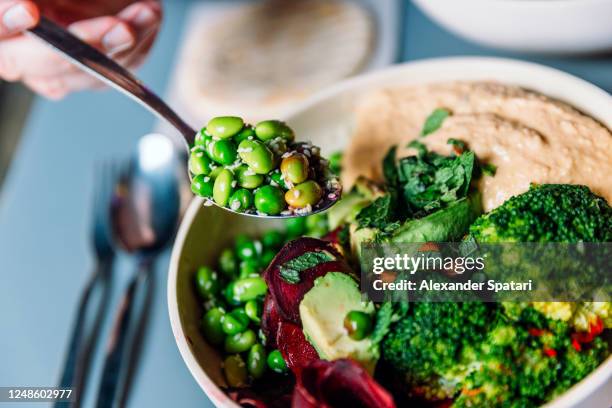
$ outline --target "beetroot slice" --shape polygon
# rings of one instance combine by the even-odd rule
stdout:
[[[295,373],[302,367],[310,363],[319,359],[318,353],[314,348],[307,340],[300,326],[282,320],[279,325],[276,342],[281,353],[288,367]]]
[[[328,408],[344,407],[385,408],[395,408],[395,404],[391,395],[380,385],[360,366],[354,361],[347,359],[341,359],[333,361],[316,360],[301,368],[297,374],[297,382],[293,395],[292,408],[315,408],[319,407]]]
[[[285,245],[277,255],[264,273],[264,277],[268,285],[271,295],[275,302],[281,317],[296,324],[300,325],[299,305],[305,294],[313,287],[315,279],[332,271],[352,273],[350,268],[332,244],[318,239],[310,238],[300,238]],[[325,251],[333,255],[338,260],[322,263],[312,268],[300,272],[300,282],[293,284],[286,282],[280,274],[280,267],[289,261],[311,251]]]
[[[266,338],[266,345],[271,347],[276,348],[276,339],[281,318],[278,312],[276,304],[274,300],[268,292],[265,298],[263,306],[261,328]]]

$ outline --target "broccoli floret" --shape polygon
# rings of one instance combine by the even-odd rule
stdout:
[[[477,219],[470,228],[470,234],[480,242],[612,242],[612,207],[602,198],[591,192],[588,187],[579,185],[553,184],[531,186],[529,191],[511,198],[499,207]]]

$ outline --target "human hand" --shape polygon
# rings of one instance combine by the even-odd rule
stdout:
[[[100,86],[101,82],[73,65],[64,59],[44,43],[33,37],[24,35],[22,31],[36,25],[41,14],[66,27],[75,35],[114,59],[126,68],[134,68],[142,62],[153,44],[161,22],[161,6],[157,0],[136,1],[132,0],[90,0],[85,2],[81,0],[0,0],[0,78],[9,81],[21,81],[34,91],[51,99],[59,99],[71,92]]]

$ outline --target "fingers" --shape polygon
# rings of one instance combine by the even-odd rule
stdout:
[[[20,0],[2,0],[0,3],[0,39],[4,39],[15,35],[26,29],[30,28],[37,24],[40,16],[38,8],[32,1]]]

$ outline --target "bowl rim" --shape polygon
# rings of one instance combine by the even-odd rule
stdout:
[[[402,75],[405,71],[416,72],[434,69],[449,71],[460,69],[466,70],[478,68],[474,71],[481,72],[490,70],[506,72],[514,71],[538,73],[538,77],[548,78],[548,83],[555,82],[580,92],[582,101],[578,104],[573,101],[567,102],[612,128],[612,115],[604,113],[612,111],[612,95],[600,88],[584,80],[566,72],[540,64],[506,58],[465,56],[467,57],[446,57],[426,59],[406,62],[373,72],[346,79],[314,95],[288,112],[286,116],[288,120],[326,100],[349,90],[372,84],[389,75]],[[194,196],[180,224],[173,246],[170,260],[167,287],[167,300],[169,316],[173,335],[180,353],[191,374],[214,405],[220,407],[239,407],[222,389],[215,384],[200,365],[191,351],[180,318],[177,293],[177,284],[178,268],[185,241],[194,220],[204,204],[204,199]],[[542,408],[558,408],[570,406],[586,399],[590,394],[612,378],[612,355],[595,370],[556,399],[545,404]],[[597,109],[598,101],[604,101],[604,109]],[[432,82],[427,80],[414,83]],[[539,91],[545,95],[547,91]],[[481,80],[487,80],[480,75]]]

